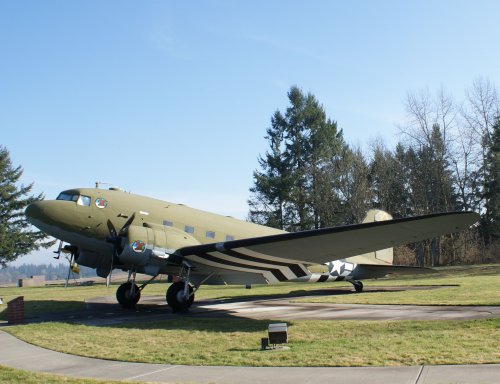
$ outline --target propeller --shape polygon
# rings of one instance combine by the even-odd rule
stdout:
[[[109,233],[109,237],[108,235],[105,240],[113,245],[113,253],[111,258],[111,262],[109,274],[106,278],[106,286],[109,287],[111,281],[111,277],[116,257],[123,251],[123,237],[126,236],[128,228],[131,225],[135,218],[135,213],[133,213],[127,220],[118,232],[117,232],[111,220],[107,219],[107,225]]]

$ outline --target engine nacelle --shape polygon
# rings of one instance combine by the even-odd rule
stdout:
[[[120,261],[127,265],[145,266],[151,263],[151,257],[158,258],[168,259],[171,254],[182,247],[200,244],[195,238],[182,231],[172,227],[166,227],[158,225],[150,225],[146,224],[146,226],[130,226],[127,231],[127,236],[121,252],[117,255]]]
[[[109,270],[109,267],[111,263],[111,254],[101,254],[93,252],[86,250],[78,250],[75,254],[75,261],[80,265],[96,269],[104,268]]]

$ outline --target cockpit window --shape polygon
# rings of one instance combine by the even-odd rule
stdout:
[[[61,192],[57,198],[57,200],[73,201],[77,201],[79,196],[80,195],[75,194],[71,194],[62,192],[62,194]]]
[[[83,195],[67,193],[65,192],[61,192],[57,198],[57,200],[70,201],[76,202],[78,205],[85,206],[90,206],[91,202],[91,197]]]
[[[78,206],[79,205],[86,206],[90,206],[91,201],[91,197],[83,195],[80,195],[77,201]]]

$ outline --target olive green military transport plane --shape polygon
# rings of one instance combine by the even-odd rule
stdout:
[[[26,216],[31,223],[48,234],[66,243],[63,249],[79,264],[96,269],[97,275],[110,278],[113,268],[128,271],[128,280],[118,288],[116,295],[119,303],[124,307],[133,307],[139,300],[141,291],[147,283],[139,287],[135,282],[136,272],[154,277],[166,273],[174,278],[166,293],[167,302],[174,311],[185,310],[193,303],[195,291],[203,284],[251,284],[287,281],[319,282],[338,280],[346,280],[352,283],[358,292],[362,291],[361,279],[384,276],[390,273],[407,273],[422,272],[426,269],[392,265],[392,247],[466,229],[479,219],[476,213],[460,212],[437,214],[393,220],[388,214],[382,211],[370,211],[362,224],[320,229],[291,233],[155,199],[124,192],[119,189],[77,188],[61,192],[56,200],[47,200],[33,203],[26,208]],[[311,274],[309,267],[326,263],[329,272]]]

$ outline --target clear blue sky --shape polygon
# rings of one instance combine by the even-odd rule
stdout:
[[[287,107],[287,92],[292,84],[316,95],[330,117],[337,121],[349,143],[364,145],[378,135],[393,143],[397,131],[395,124],[404,120],[403,100],[408,91],[444,86],[459,100],[476,77],[483,76],[500,86],[500,1],[491,1],[189,1],[6,1],[0,1],[0,143],[9,149],[14,164],[24,166],[24,183],[35,182],[34,190],[54,199],[60,190],[78,186],[93,186],[96,180],[110,182],[127,190],[242,218],[246,215],[253,170],[258,166],[256,158],[268,148],[264,136],[273,112]],[[46,262],[47,258],[39,254],[20,260]]]

